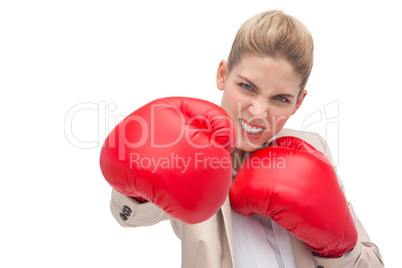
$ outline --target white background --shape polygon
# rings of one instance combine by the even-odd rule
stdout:
[[[303,21],[312,33],[315,40],[315,63],[308,87],[309,93],[301,109],[288,123],[288,127],[318,132],[328,139],[349,199],[372,239],[379,247],[387,267],[398,267],[400,255],[401,225],[401,150],[400,133],[401,81],[401,15],[396,1],[244,1],[2,1],[0,5],[1,171],[0,200],[1,225],[0,232],[0,267],[180,267],[180,244],[173,234],[167,221],[152,227],[122,228],[113,219],[109,210],[110,188],[101,175],[98,162],[100,147],[111,126],[140,106],[156,98],[177,95],[202,98],[219,104],[221,96],[215,85],[215,75],[219,61],[226,58],[236,31],[247,17],[268,9],[281,9]],[[320,113],[323,119],[316,121]]]

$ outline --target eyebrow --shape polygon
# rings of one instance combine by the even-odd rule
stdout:
[[[295,96],[290,94],[284,93],[286,94],[280,93],[275,96],[281,96],[286,97],[292,99],[296,98],[295,97]]]
[[[248,79],[240,75],[236,75],[238,76],[238,78],[245,80],[247,84],[248,84],[254,88],[255,90],[259,91],[258,87],[251,81]],[[293,99],[295,98],[295,96],[291,94],[285,93],[280,93],[275,95],[276,96],[281,96]]]
[[[251,86],[258,91],[259,91],[258,87],[251,81],[244,77],[240,75],[236,75],[239,76],[237,77],[244,80]]]

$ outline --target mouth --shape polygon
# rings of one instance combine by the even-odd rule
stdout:
[[[239,119],[239,121],[240,125],[243,130],[244,131],[248,134],[255,135],[261,134],[264,130],[266,128],[259,126],[255,126],[251,125],[244,120],[243,119]]]

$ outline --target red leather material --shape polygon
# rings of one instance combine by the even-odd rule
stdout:
[[[357,232],[344,195],[339,185],[335,171],[330,162],[326,157],[304,141],[294,137],[282,137],[273,142],[266,148],[259,150],[250,156],[243,164],[237,174],[230,191],[230,198],[233,209],[241,215],[252,215],[256,213],[272,218],[276,222],[306,244],[310,249],[318,255],[326,257],[339,257],[353,248],[357,242]]]
[[[232,167],[230,155],[235,143],[235,132],[232,122],[226,112],[220,107],[212,103],[198,99],[178,97],[171,97],[153,101],[135,111],[124,119],[109,135],[105,141],[100,157],[100,164],[104,177],[114,189],[128,196],[140,197],[154,203],[173,217],[188,223],[196,223],[204,221],[217,212],[226,199],[230,187],[232,175]]]

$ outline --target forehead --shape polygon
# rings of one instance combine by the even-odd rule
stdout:
[[[295,73],[291,64],[287,61],[285,59],[268,57],[260,57],[252,55],[246,55],[248,56],[243,56],[239,63],[233,67],[233,74],[238,77],[247,79],[254,83],[257,87],[274,89],[279,90],[298,90],[301,80],[299,76]]]

